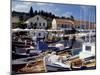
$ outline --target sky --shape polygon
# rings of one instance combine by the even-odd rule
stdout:
[[[37,10],[38,11],[43,10],[49,12],[51,12],[57,16],[61,16],[59,17],[63,16],[68,17],[72,15],[73,15],[75,19],[89,21],[95,22],[96,20],[96,7],[94,6],[86,5],[82,5],[68,4],[64,4],[50,3],[46,3],[34,2],[24,1],[16,0],[12,0],[12,11],[25,12],[29,12],[31,5],[33,9],[33,11]]]

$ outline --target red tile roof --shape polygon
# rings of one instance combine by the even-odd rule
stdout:
[[[60,24],[68,24],[69,23],[70,24],[74,24],[74,21],[66,19],[55,19],[57,24],[59,25]]]

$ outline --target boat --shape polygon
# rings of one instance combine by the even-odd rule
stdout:
[[[95,69],[96,68],[96,49],[95,46],[96,46],[95,40],[93,42],[92,39],[93,37],[92,37],[92,34],[94,34],[93,30],[91,30],[90,28],[87,29],[88,30],[88,35],[87,36],[88,36],[88,38],[85,36],[85,41],[83,42],[83,44],[82,44],[82,51],[80,52],[79,57],[83,61],[83,64],[85,64],[85,67],[87,67],[86,69]],[[93,14],[91,12],[89,17],[89,21],[90,21],[91,15]],[[89,22],[89,28],[91,23]],[[93,63],[93,65],[90,64]],[[94,37],[95,38],[95,37]],[[93,63],[94,62],[94,63]],[[88,63],[88,64],[87,63]],[[87,65],[86,65],[87,64]]]
[[[62,62],[61,61],[60,59],[59,61],[59,56],[54,54],[49,54],[43,58],[45,68],[45,72],[51,72],[64,71],[70,71],[71,69],[70,68],[70,64],[65,64]],[[52,53],[53,53],[53,52],[52,51]]]
[[[87,30],[89,31],[87,36],[89,37],[85,37],[85,42],[83,42],[82,46],[82,50],[79,55],[80,59],[81,59],[85,61],[89,61],[93,59],[95,59],[96,53],[95,55],[96,51],[95,45],[96,47],[95,39],[93,42],[92,39],[92,34],[95,32],[92,32],[92,31],[89,27]],[[90,21],[91,16],[92,14],[90,12],[89,20]],[[89,22],[89,26],[90,28],[90,25],[91,23]],[[95,38],[95,37],[94,36],[94,38]]]
[[[35,65],[37,63],[42,60],[39,60],[43,57],[40,55],[32,57],[30,57],[17,59],[12,60],[11,64],[12,62],[12,68],[13,72],[18,73],[20,73],[18,71],[30,65],[31,64]]]
[[[57,63],[55,64],[50,64],[46,65],[46,71],[44,72],[51,72],[64,71],[70,71],[70,67],[68,66],[66,67],[65,65],[64,67],[62,63]]]
[[[12,55],[14,56],[11,58],[15,59],[24,58],[28,57],[37,56],[41,54],[41,51],[40,51],[36,49],[35,50],[33,46],[31,46],[27,48],[16,48],[15,51],[13,51]]]

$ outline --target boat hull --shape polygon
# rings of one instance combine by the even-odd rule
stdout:
[[[47,65],[46,66],[46,70],[47,72],[51,72],[64,71],[70,71],[70,68],[66,68],[57,66]]]

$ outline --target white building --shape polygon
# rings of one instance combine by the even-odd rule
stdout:
[[[47,21],[45,19],[38,15],[35,16],[29,19],[24,23],[26,23],[28,28],[39,29],[45,29],[47,26]]]
[[[34,41],[35,40],[37,39],[35,38],[46,38],[48,34],[48,32],[46,30],[42,29],[34,29],[36,30],[32,30],[30,33]]]
[[[71,29],[74,24],[74,22],[70,20],[66,19],[53,19],[52,24],[52,29],[69,29],[67,30]]]

